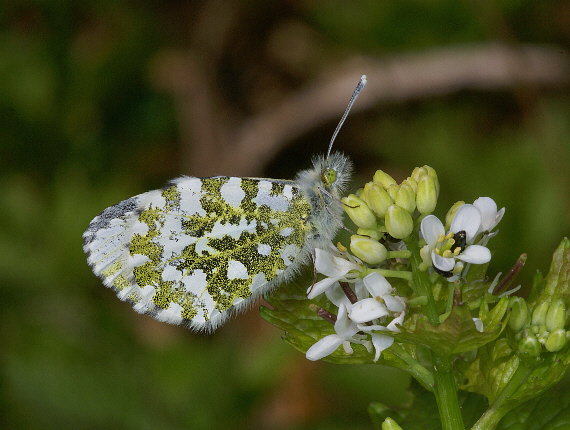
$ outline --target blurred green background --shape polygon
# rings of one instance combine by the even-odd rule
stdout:
[[[528,253],[528,263],[519,279],[527,286],[536,268],[547,271],[551,254],[563,236],[570,234],[570,77],[570,4],[564,1],[501,0],[493,2],[396,0],[376,1],[163,1],[6,1],[0,7],[0,428],[161,429],[240,428],[273,429],[371,429],[365,409],[371,400],[395,404],[405,401],[406,376],[377,366],[348,367],[309,362],[280,339],[280,331],[262,321],[255,309],[208,337],[138,315],[103,286],[86,265],[81,236],[91,219],[108,206],[183,174],[200,176],[226,174],[292,178],[297,170],[309,167],[311,154],[323,152],[360,75],[368,74],[370,84],[356,104],[335,144],[355,161],[354,187],[363,184],[380,167],[401,181],[417,165],[427,164],[437,169],[442,187],[438,215],[443,216],[452,202],[490,196],[505,210],[489,275],[508,270],[522,252]]]

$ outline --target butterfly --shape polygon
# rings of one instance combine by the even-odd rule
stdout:
[[[350,178],[352,167],[350,160],[339,152],[331,153],[332,144],[354,101],[366,84],[366,76],[362,76],[332,138],[327,155],[313,158],[313,168],[299,172],[294,180],[228,177],[224,176],[201,178],[183,176],[170,182],[166,187],[132,197],[106,209],[92,220],[83,235],[83,248],[94,273],[124,301],[130,302],[135,311],[172,324],[183,324],[198,332],[212,332],[235,313],[246,309],[261,296],[283,283],[290,281],[310,259],[315,248],[330,244],[342,224],[343,208],[340,198]]]

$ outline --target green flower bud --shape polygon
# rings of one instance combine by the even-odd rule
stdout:
[[[416,207],[416,195],[413,189],[410,185],[406,184],[400,185],[395,201],[395,204],[401,207],[406,210],[410,213],[413,213]]]
[[[401,182],[403,186],[405,184],[410,186],[415,191],[413,192],[417,192],[417,188],[418,184],[416,180],[410,177],[408,177],[408,178]]]
[[[566,345],[567,341],[566,333],[564,329],[560,328],[552,332],[548,337],[545,344],[546,349],[551,352],[555,352],[560,350]]]
[[[383,421],[381,429],[384,430],[402,430],[402,427],[401,427],[392,419],[388,417]]]
[[[385,223],[388,233],[393,237],[397,239],[403,239],[407,237],[412,233],[413,227],[413,221],[409,212],[396,205],[392,205],[388,210],[385,217]]]
[[[373,182],[379,184],[384,187],[383,188],[387,189],[390,185],[397,185],[397,182],[389,175],[381,170],[377,170],[373,177]]]
[[[538,357],[540,354],[542,349],[541,345],[537,339],[533,335],[529,334],[522,338],[519,342],[518,349],[521,353],[530,355],[532,357]]]
[[[352,235],[351,237],[350,248],[352,253],[366,263],[373,265],[379,264],[387,259],[387,248],[376,240],[370,238],[357,235]]]
[[[390,197],[384,188],[379,185],[375,183],[367,183],[364,188],[365,200],[368,202],[369,206],[378,216],[383,217],[390,206],[394,204],[394,200]]]
[[[358,227],[366,229],[376,229],[377,225],[376,217],[372,211],[364,201],[353,194],[350,195],[341,199],[345,206],[344,207],[345,211],[351,219]]]
[[[436,171],[431,167],[426,165],[426,166],[423,167],[427,170],[428,174],[428,176],[432,178],[435,184],[437,195],[438,197],[439,195],[440,189],[440,185],[438,179]]]
[[[538,304],[537,304],[533,310],[532,315],[532,325],[537,326],[545,325],[546,320],[546,316],[549,308],[550,307],[548,302],[542,302]]]
[[[437,203],[437,189],[434,181],[432,177],[425,175],[427,176],[422,176],[418,182],[416,201],[417,206],[418,210],[421,214],[428,214],[434,211]]]
[[[390,197],[395,201],[398,195],[399,186],[394,184],[392,184],[386,189]]]
[[[446,215],[445,222],[445,229],[447,232],[450,228],[452,219],[459,208],[460,207],[466,203],[463,201],[458,201],[450,208]]]
[[[373,239],[378,241],[379,240],[384,236],[384,233],[374,229],[366,229],[358,228],[357,233],[358,235],[363,236],[368,236]]]
[[[520,297],[514,296],[510,298],[510,303],[511,311],[508,323],[510,328],[516,333],[523,329],[527,322],[528,312],[528,308],[524,299]]]
[[[425,167],[415,167],[413,171],[412,170],[411,178],[415,180],[418,184],[419,182],[421,177],[426,176],[428,175],[428,171]]]
[[[545,322],[547,331],[552,332],[558,329],[563,329],[565,325],[566,317],[566,310],[564,302],[562,300],[558,300],[555,302],[550,304],[548,311],[546,315],[546,320]]]

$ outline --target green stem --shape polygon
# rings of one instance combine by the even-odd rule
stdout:
[[[493,402],[487,410],[475,424],[471,430],[490,430],[495,429],[502,417],[517,405],[515,401],[511,406],[505,406],[504,404],[524,382],[532,371],[520,361],[515,372],[507,384],[496,399]]]
[[[436,307],[432,289],[432,283],[429,278],[428,272],[419,270],[420,264],[423,262],[420,255],[420,250],[414,233],[409,238],[404,241],[408,250],[411,252],[410,263],[412,270],[412,275],[413,287],[417,296],[427,296],[427,303],[422,308],[424,315],[426,315],[430,323],[435,326],[439,324],[439,316]]]
[[[369,274],[375,272],[379,273],[386,278],[390,277],[395,278],[400,278],[408,281],[412,281],[412,273],[408,271],[401,271],[385,269],[373,269],[364,267],[362,271],[362,278]]]
[[[442,425],[442,430],[464,430],[464,426],[460,410],[456,384],[451,359],[445,359],[439,356],[432,351],[431,353],[434,370],[434,391]],[[419,269],[422,261],[420,254],[420,249],[415,234],[412,234],[405,242],[407,249],[411,251],[411,256],[410,261],[412,269],[412,275],[416,296],[427,296],[427,302],[422,308],[423,313],[428,319],[431,325],[436,326],[440,324],[438,313],[432,291],[433,285],[427,272]]]
[[[431,372],[422,365],[399,344],[397,343],[393,343],[389,350],[391,352],[397,357],[403,361],[408,366],[402,367],[405,370],[421,384],[426,389],[432,393],[434,389],[434,378]]]
[[[452,363],[451,360],[444,360],[432,351],[431,355],[434,365],[434,392],[435,394],[443,430],[463,430],[465,429],[461,414]]]
[[[388,251],[387,254],[387,259],[400,258],[410,258],[411,254],[411,252],[407,250],[402,250],[400,251]]]

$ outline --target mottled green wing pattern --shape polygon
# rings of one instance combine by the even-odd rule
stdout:
[[[114,289],[120,299],[131,302],[136,311],[149,314],[159,320],[175,324],[185,323],[197,330],[210,331],[221,325],[233,311],[245,307],[261,294],[291,276],[306,259],[307,251],[306,240],[310,228],[307,222],[311,212],[310,204],[293,181],[229,177],[198,178],[182,177],[163,190],[151,191],[124,201],[105,210],[93,220],[84,234],[84,247],[90,265],[107,286]]]

